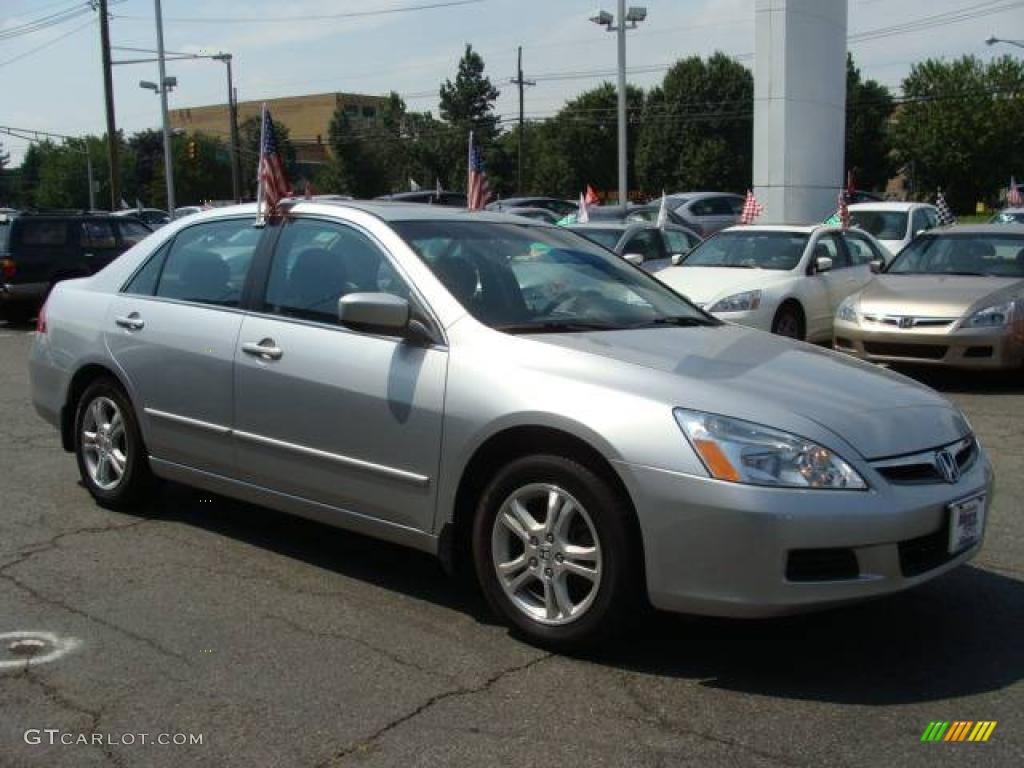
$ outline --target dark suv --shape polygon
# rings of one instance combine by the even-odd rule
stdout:
[[[0,318],[22,323],[34,316],[55,283],[65,279],[90,275],[101,269],[126,250],[147,236],[153,230],[136,219],[97,213],[60,211],[56,212],[22,212],[15,215],[0,214]]]

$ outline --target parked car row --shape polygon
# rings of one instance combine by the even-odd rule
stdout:
[[[975,557],[982,544],[993,484],[992,466],[966,418],[953,403],[928,388],[851,357],[719,320],[661,281],[577,232],[518,217],[439,206],[296,200],[260,229],[252,205],[208,211],[167,225],[95,275],[56,283],[38,319],[29,364],[33,404],[76,458],[83,486],[102,505],[125,509],[143,501],[154,475],[436,553],[451,569],[466,565],[497,614],[534,642],[561,649],[630,627],[633,606],[648,602],[661,609],[724,616],[780,615],[878,597],[919,585]],[[867,277],[882,248],[868,234],[827,228],[761,228],[722,232],[689,253],[694,264],[657,273],[787,276],[788,283],[818,282],[822,307],[837,301],[830,286]],[[954,272],[1017,274],[1016,233],[1004,225],[1000,241],[962,266],[946,231],[921,237],[893,263],[893,281],[934,264]],[[984,311],[969,310],[988,330],[1017,315],[1007,286]],[[716,313],[750,312],[754,298],[733,299]],[[817,311],[806,309],[807,328],[819,334]],[[716,307],[730,288],[707,289]],[[973,244],[997,237],[986,232],[967,235]],[[750,285],[767,307],[770,290]]]

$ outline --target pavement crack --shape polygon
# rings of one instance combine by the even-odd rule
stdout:
[[[338,765],[349,756],[357,752],[363,752],[370,748],[386,734],[419,716],[441,702],[485,692],[509,676],[526,670],[554,656],[552,653],[545,653],[524,663],[501,670],[475,686],[461,686],[436,694],[408,712],[391,720],[367,736],[343,748],[327,759],[317,764],[316,768],[327,768]]]
[[[101,710],[94,710],[76,702],[60,691],[58,687],[49,682],[43,677],[33,672],[32,667],[26,666],[23,671],[23,678],[40,688],[47,700],[61,708],[89,717],[89,725],[84,732],[90,734],[99,733],[100,722],[103,714]],[[124,766],[122,759],[105,744],[96,744],[107,760],[107,761],[118,767]]]
[[[316,630],[279,615],[269,614],[263,614],[262,618],[280,623],[299,633],[322,639],[335,639],[351,642],[399,665],[430,676],[444,678],[450,682],[454,679],[446,674],[420,666],[404,658],[397,654],[380,647],[357,636],[336,631],[328,631]]]
[[[632,719],[638,722],[653,725],[663,732],[673,736],[688,736],[740,750],[777,764],[794,768],[804,768],[807,764],[796,761],[781,755],[763,750],[738,740],[719,735],[706,731],[682,727],[668,718],[654,705],[647,702],[636,688],[636,682],[624,674],[623,690],[645,717]]]
[[[34,543],[15,553],[15,559],[0,565],[0,574],[25,562],[36,555],[50,551],[59,547],[62,539],[78,535],[103,533],[111,531],[118,531],[136,527],[151,522],[147,520],[138,520],[122,525],[94,526],[88,526],[57,534],[45,541]]]

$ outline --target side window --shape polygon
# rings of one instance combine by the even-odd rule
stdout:
[[[245,219],[206,222],[180,231],[171,245],[156,291],[157,296],[220,306],[234,307],[239,305],[242,291],[251,262],[260,238],[260,230],[254,229],[251,218]]]
[[[68,239],[68,229],[66,221],[56,220],[30,220],[26,219],[19,223],[21,244],[29,246],[61,246],[66,244]]]
[[[664,258],[659,231],[652,229],[648,229],[640,232],[633,236],[628,242],[623,251],[624,254],[641,254],[644,261],[654,260]]]
[[[98,248],[107,249],[116,247],[116,239],[112,223],[105,220],[86,220],[81,223],[80,243],[82,248]]]
[[[698,241],[687,233],[682,231],[667,229],[663,232],[667,249],[670,254],[686,254],[696,245]]]
[[[705,216],[713,214],[709,199],[701,199],[694,202],[690,209],[693,216]]]
[[[812,267],[816,258],[824,256],[831,258],[833,263],[833,270],[849,267],[850,265],[845,249],[842,248],[835,233],[830,233],[820,236],[814,248],[813,254]]]
[[[911,231],[910,234],[913,237],[919,232],[930,228],[925,209],[918,208],[913,212],[912,217]]]
[[[853,266],[860,266],[868,264],[873,260],[882,259],[881,254],[877,253],[872,244],[864,238],[852,233],[847,233],[845,237],[850,258]]]
[[[275,248],[263,307],[264,311],[320,322],[337,324],[337,300],[348,293],[365,292],[382,292],[409,298],[408,288],[380,248],[366,236],[351,227],[335,223],[308,219],[299,219],[287,225]]]
[[[925,213],[927,221],[927,228],[930,229],[937,227],[939,224],[939,220],[937,212],[933,209],[929,208],[925,209]]]
[[[121,220],[118,224],[122,241],[127,246],[135,245],[151,233],[149,229],[137,222],[129,220]]]
[[[151,255],[144,265],[131,279],[123,289],[124,293],[136,295],[151,296],[155,294],[160,274],[169,246],[165,245],[155,253]]]
[[[716,197],[707,199],[710,215],[721,216],[730,216],[734,215],[734,209],[731,198],[727,197]]]
[[[737,197],[729,198],[730,206],[733,215],[737,216],[741,216],[745,201],[743,198]]]

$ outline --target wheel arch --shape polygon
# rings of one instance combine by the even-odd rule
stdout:
[[[784,297],[780,300],[772,317],[772,330],[774,331],[775,320],[783,309],[790,307],[794,308],[798,313],[801,320],[804,334],[806,336],[808,329],[808,318],[806,309],[802,300],[796,295],[791,294]]]
[[[123,379],[113,367],[96,362],[89,362],[79,368],[71,378],[60,416],[60,427],[62,446],[66,452],[74,452],[74,423],[78,400],[88,387],[99,378],[108,377],[118,382],[128,399],[132,402],[131,390]]]
[[[516,458],[541,452],[573,459],[595,472],[607,482],[627,507],[627,515],[632,536],[631,544],[639,556],[639,562],[643,565],[643,546],[638,515],[627,487],[609,459],[589,441],[562,428],[535,424],[522,424],[507,427],[490,436],[479,445],[464,466],[456,489],[450,514],[441,531],[439,554],[447,570],[458,571],[465,563],[471,563],[470,544],[472,522],[480,496],[498,469]],[[538,451],[536,446],[544,446],[544,451]]]

